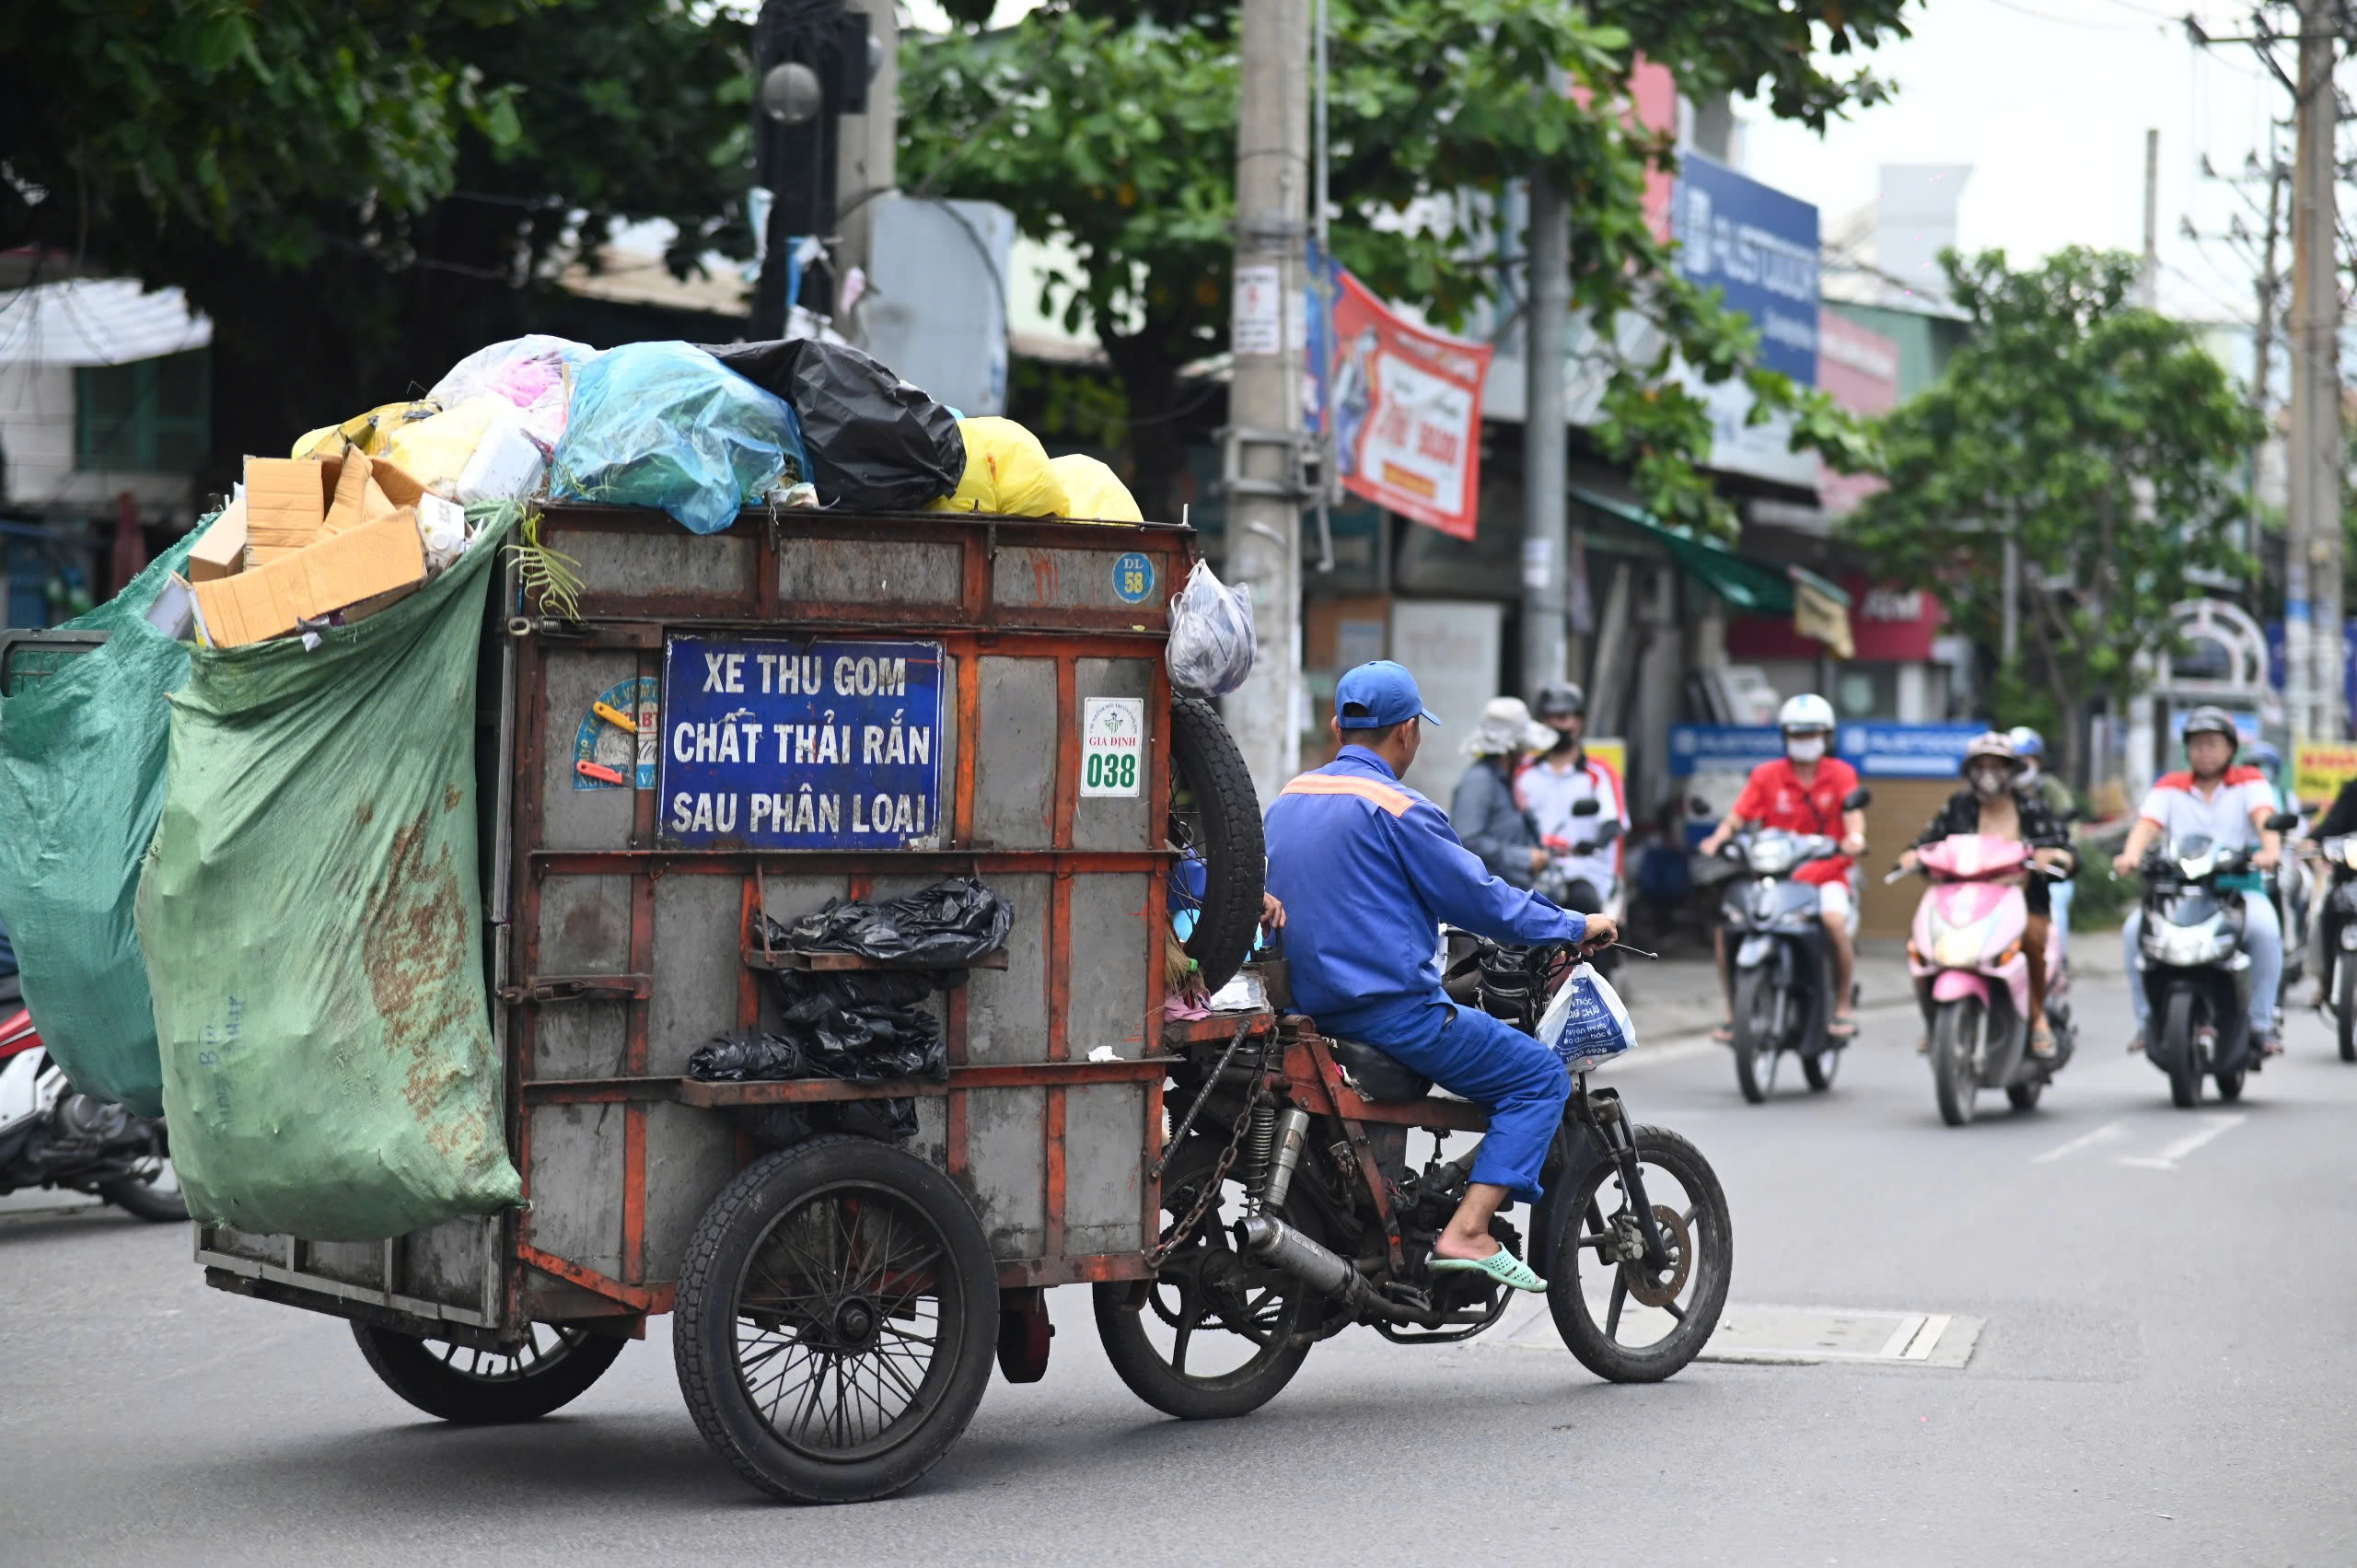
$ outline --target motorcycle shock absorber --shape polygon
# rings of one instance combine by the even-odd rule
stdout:
[[[1311,1118],[1296,1106],[1273,1118],[1274,1148],[1266,1179],[1258,1190],[1256,1212],[1278,1209],[1283,1204],[1305,1149]]]
[[[1263,1191],[1272,1167],[1276,1140],[1277,1109],[1274,1102],[1260,1097],[1252,1104],[1248,1129],[1238,1155],[1234,1174],[1248,1193],[1258,1194]]]

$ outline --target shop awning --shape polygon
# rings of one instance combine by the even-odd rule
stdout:
[[[1663,544],[1684,573],[1697,579],[1734,608],[1750,613],[1794,617],[1796,631],[1825,645],[1837,657],[1852,657],[1848,593],[1827,579],[1796,566],[1758,561],[1741,555],[1720,541],[1698,538],[1686,529],[1666,525],[1642,507],[1574,486],[1570,493],[1584,505],[1625,524]]]

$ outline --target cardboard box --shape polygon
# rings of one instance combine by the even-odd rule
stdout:
[[[248,536],[247,565],[250,568],[272,563],[312,544],[318,538],[336,480],[319,460],[247,458],[245,461],[246,515]]]
[[[425,562],[413,510],[404,507],[244,573],[195,586],[198,610],[209,642],[215,646],[239,646],[296,632],[304,620],[315,621],[340,610],[352,621],[389,604],[425,580]]]
[[[194,584],[236,575],[244,569],[249,536],[245,502],[242,497],[232,501],[207,528],[192,548],[188,562],[188,578]]]
[[[335,537],[405,506],[415,507],[425,494],[424,487],[391,462],[372,459],[355,449],[339,458],[323,461],[324,475],[332,488],[332,496],[319,531],[321,537]]]

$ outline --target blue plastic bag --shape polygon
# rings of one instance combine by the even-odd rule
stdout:
[[[573,385],[565,431],[551,462],[550,489],[552,498],[661,508],[694,533],[711,534],[727,528],[742,506],[765,495],[793,467],[795,481],[808,476],[808,460],[795,415],[784,401],[721,365],[713,355],[681,342],[630,343],[609,351],[578,369]]]
[[[1637,1040],[1634,1028],[1615,989],[1585,962],[1577,965],[1558,990],[1539,1021],[1536,1038],[1554,1051],[1573,1074],[1583,1073],[1631,1050]]]

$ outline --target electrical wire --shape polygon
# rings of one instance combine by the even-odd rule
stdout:
[[[2105,24],[2056,16],[2016,4],[2012,0],[1987,0],[1987,3],[2019,15],[2051,24],[2074,28],[2085,30],[2118,34],[2139,33],[2148,30],[2144,27]]]

